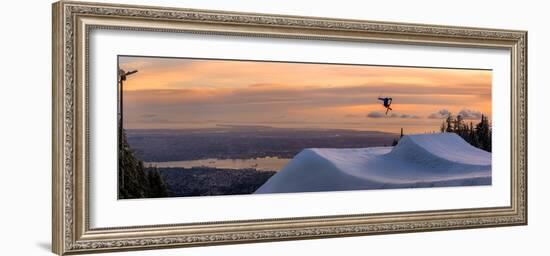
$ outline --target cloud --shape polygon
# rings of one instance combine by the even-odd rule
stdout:
[[[416,119],[420,118],[419,116],[410,114],[406,114],[392,113],[388,115],[384,114],[386,113],[375,111],[367,113],[367,117],[372,118],[381,118],[386,117],[391,118]]]
[[[381,118],[387,116],[383,113],[379,112],[376,111],[372,111],[374,112],[369,112],[367,115],[367,117],[372,118]]]
[[[419,119],[420,117],[416,115],[406,114],[402,114],[398,116],[400,117],[398,118],[408,118],[415,119]]]
[[[481,119],[482,113],[479,111],[472,110],[468,109],[462,109],[458,114],[458,115],[462,116],[463,119],[472,119],[470,120],[477,119]]]
[[[339,92],[341,87],[346,87],[342,93],[354,92],[361,94],[374,94],[373,99],[382,92],[387,95],[391,95],[399,103],[431,104],[435,101],[442,103],[457,100],[467,100],[471,103],[471,95],[480,95],[485,100],[490,100],[491,92],[491,71],[447,69],[392,67],[386,67],[362,65],[341,65],[243,61],[173,58],[137,57],[121,56],[120,61],[120,67],[129,70],[136,69],[140,71],[125,83],[125,88],[131,90],[162,89],[186,89],[194,87],[199,88],[243,88],[248,87],[267,88],[280,88],[282,84],[292,88],[323,87],[326,93]],[[422,99],[417,98],[422,95]]]
[[[350,118],[356,118],[361,117],[361,115],[353,114],[347,114],[343,117]]]
[[[468,109],[463,109],[458,112],[457,116],[459,115],[464,119],[470,120],[479,119],[481,118],[482,114],[480,111]],[[451,113],[446,109],[442,109],[437,112],[433,113],[428,116],[428,118],[433,119],[443,119],[448,117]]]
[[[162,120],[170,120],[174,125],[161,125],[157,127],[194,127],[203,122],[210,126],[210,120],[219,120],[214,123],[241,123],[258,124],[276,121],[295,122],[304,126],[319,122],[326,123],[330,122],[339,123],[348,122],[367,123],[371,129],[387,130],[389,126],[397,123],[401,126],[412,127],[419,131],[436,129],[440,125],[433,119],[429,122],[418,122],[418,118],[424,118],[440,109],[447,108],[457,115],[464,106],[474,106],[479,110],[489,112],[491,101],[491,71],[371,66],[357,65],[304,64],[272,62],[211,60],[137,57],[120,57],[120,66],[126,70],[137,69],[138,73],[126,81],[124,94],[125,120],[135,126],[153,127]],[[377,99],[382,93],[394,99],[394,111],[386,113]],[[446,118],[446,113],[436,113],[431,118]],[[476,116],[473,110],[464,114],[467,119]]]
[[[157,114],[145,114],[141,115],[141,117],[149,119],[150,118],[154,118],[158,116]]]
[[[442,109],[438,111],[438,112],[430,114],[428,117],[430,119],[438,119],[447,118],[449,116],[450,112],[446,109]]]

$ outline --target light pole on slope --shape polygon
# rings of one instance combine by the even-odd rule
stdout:
[[[127,77],[138,72],[139,71],[135,70],[127,72],[121,69],[119,69],[119,97],[120,118],[119,122],[119,144],[120,148],[122,148],[122,144],[123,126],[123,84],[125,80],[126,82]]]
[[[121,69],[120,68],[118,72],[119,94],[119,109],[120,113],[119,126],[119,132],[118,136],[119,140],[119,154],[123,147],[123,139],[122,141],[123,133],[123,82],[126,81],[127,77],[138,72],[139,71],[135,70],[127,72]],[[119,159],[119,162],[120,186],[122,190],[124,187],[124,175],[120,169],[120,163],[121,159]]]

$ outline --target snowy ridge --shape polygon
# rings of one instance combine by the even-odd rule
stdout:
[[[457,135],[453,133],[436,134],[408,135],[403,137],[397,146],[393,147],[364,148],[352,149],[305,149],[297,155],[281,170],[258,189],[255,193],[311,192],[316,191],[362,190],[371,189],[447,186],[482,185],[491,185],[491,153],[476,148],[470,145]]]
[[[457,135],[453,133],[439,133],[441,134],[419,135],[414,135],[404,136],[399,143],[387,156],[391,158],[401,158],[416,162],[428,164],[441,161],[450,163],[470,165],[487,166],[491,166],[491,153],[485,151],[474,147],[469,144]]]

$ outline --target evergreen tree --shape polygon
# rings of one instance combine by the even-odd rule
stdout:
[[[447,117],[442,123],[440,130],[442,132],[451,132],[455,133],[461,137],[470,144],[475,147],[491,152],[492,150],[492,129],[488,119],[485,115],[482,115],[480,122],[474,126],[472,122],[469,123],[469,125],[465,124],[462,115],[457,115],[454,119],[450,112]]]
[[[394,137],[392,144],[392,146],[396,146],[397,145],[399,140],[395,138]]]
[[[449,113],[447,118],[446,119],[445,123],[446,127],[445,132],[453,132],[453,122],[452,120],[453,118],[451,113]]]
[[[468,131],[468,139],[467,141],[471,144],[476,147],[478,147],[479,143],[477,141],[475,132],[472,121],[471,123],[470,121]]]
[[[454,121],[454,132],[461,136],[462,137],[464,137],[465,133],[464,125],[463,123],[463,119],[461,115],[457,115]]]
[[[392,146],[396,146],[401,138],[404,136],[403,128],[401,128],[400,137],[398,138],[394,138],[393,143],[392,141]]]
[[[118,196],[120,199],[143,198],[164,197],[168,196],[168,190],[162,177],[156,168],[152,170],[147,170],[144,166],[142,161],[136,158],[128,143],[125,131],[123,129],[122,140],[122,144],[119,148],[118,173]]]
[[[481,120],[476,126],[476,135],[478,146],[478,147],[490,152],[491,152],[491,129],[488,120],[486,116],[482,115]]]
[[[167,186],[164,181],[157,168],[149,168],[147,171],[147,176],[149,183],[149,190],[148,197],[156,198],[161,197],[167,197],[168,195],[168,190]]]
[[[446,128],[447,130],[445,123],[445,121],[443,121],[440,128],[440,132],[442,133],[446,132]]]

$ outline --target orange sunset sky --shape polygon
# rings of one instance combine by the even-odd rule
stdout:
[[[119,67],[126,71],[139,70],[124,82],[124,128],[129,129],[150,129],[167,128],[172,129],[214,127],[218,125],[260,125],[295,128],[330,128],[385,131],[398,133],[402,126],[407,133],[420,133],[438,131],[442,121],[449,112],[462,115],[467,121],[478,122],[482,113],[491,118],[492,70],[479,70],[349,65],[217,60],[173,58],[130,57],[119,56]],[[392,111],[386,116],[381,102],[376,99],[380,96],[393,97]]]

